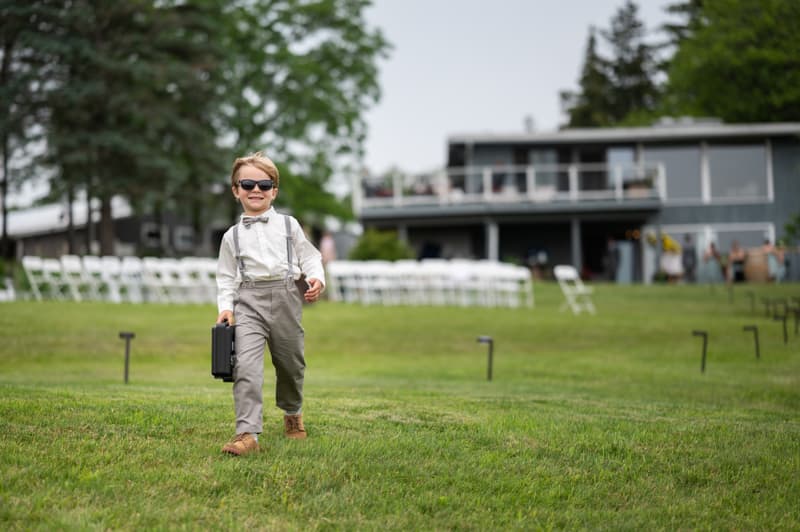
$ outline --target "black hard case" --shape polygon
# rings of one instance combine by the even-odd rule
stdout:
[[[231,326],[224,324],[217,324],[212,330],[212,345],[211,368],[212,375],[216,378],[221,379],[225,382],[233,382],[233,373],[236,361],[235,348],[235,325]]]

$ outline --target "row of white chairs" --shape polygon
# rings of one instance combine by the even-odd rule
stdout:
[[[328,263],[327,268],[329,297],[334,300],[367,305],[429,305],[533,307],[534,303],[533,287],[529,270],[521,266],[484,260],[446,259],[424,259],[420,261],[413,260],[383,261],[336,261]]]
[[[23,256],[22,264],[31,294],[36,300],[48,299],[82,301],[96,300],[116,302],[199,303],[216,303],[216,259],[188,257],[182,259],[147,257],[86,256],[64,255],[58,259],[33,256]]]

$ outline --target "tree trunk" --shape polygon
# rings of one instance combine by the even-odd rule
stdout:
[[[73,255],[77,253],[77,244],[75,236],[74,217],[73,213],[74,201],[74,192],[73,187],[70,183],[67,188],[67,223],[68,249],[68,253]]]
[[[101,214],[100,225],[100,251],[101,255],[115,255],[114,242],[114,230],[111,203],[111,196],[107,193],[102,193],[100,210]]]
[[[86,219],[85,234],[86,254],[92,254],[92,244],[94,240],[94,226],[92,218],[92,201],[93,195],[92,180],[91,176],[88,176],[86,186]]]
[[[0,257],[5,258],[10,258],[10,244],[8,234],[7,197],[9,177],[8,170],[9,153],[8,153],[10,141],[7,130],[4,130],[2,136],[2,167],[3,176],[0,185],[0,193],[2,196],[0,207],[2,210],[2,235],[0,238]],[[0,86],[6,86],[8,81],[11,58],[14,44],[13,39],[7,36],[4,40],[3,45],[3,51],[2,64],[0,67]],[[4,118],[9,119],[12,106],[9,104],[7,109],[3,109]]]
[[[8,135],[2,134],[2,171],[3,173],[2,182],[0,182],[0,194],[2,197],[1,203],[2,213],[2,236],[0,239],[0,257],[7,259],[11,258],[10,256],[10,244],[8,234],[7,192],[8,190]]]

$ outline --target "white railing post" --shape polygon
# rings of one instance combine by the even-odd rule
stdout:
[[[362,213],[363,185],[362,178],[358,172],[353,172],[351,176],[352,199],[351,197],[353,213],[358,217]]]
[[[666,200],[667,191],[666,186],[666,175],[665,168],[663,163],[658,163],[657,168],[657,184],[658,188],[659,196],[662,201]]]
[[[617,201],[622,201],[623,199],[622,169],[621,165],[618,164],[613,167],[614,183],[615,197]]]
[[[402,176],[396,173],[393,177],[393,206],[402,206]]]
[[[527,195],[531,200],[535,200],[536,177],[535,172],[535,168],[532,166],[526,166],[526,185]]]
[[[568,166],[569,188],[569,196],[572,201],[577,201],[579,194],[579,189],[578,168],[576,164],[572,164]]]
[[[488,167],[484,167],[482,174],[483,196],[487,201],[491,200],[492,196],[492,170]]]
[[[435,194],[437,195],[439,204],[444,204],[447,202],[449,194],[451,190],[451,183],[449,175],[445,169],[438,172],[434,181],[435,185]]]

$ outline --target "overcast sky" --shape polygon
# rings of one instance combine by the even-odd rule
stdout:
[[[611,18],[625,0],[376,0],[366,13],[369,25],[381,28],[394,47],[389,58],[381,62],[380,82],[383,93],[381,102],[367,113],[369,135],[366,145],[365,165],[373,172],[382,172],[392,165],[411,172],[420,172],[442,167],[446,162],[446,141],[449,134],[458,133],[523,131],[526,114],[533,118],[536,131],[555,130],[563,120],[560,112],[559,93],[561,89],[575,89],[582,65],[589,25],[608,29]],[[656,29],[669,18],[662,8],[676,0],[637,0],[640,16],[654,39]]]

